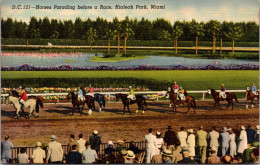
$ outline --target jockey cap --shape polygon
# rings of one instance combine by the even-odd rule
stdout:
[[[224,84],[220,85],[223,86],[224,86]]]
[[[256,83],[252,83],[252,86],[256,85],[254,84]]]
[[[178,82],[174,81],[174,85],[175,84]]]
[[[129,86],[130,90],[132,87],[133,86]]]
[[[22,86],[19,86],[20,89],[22,89]]]

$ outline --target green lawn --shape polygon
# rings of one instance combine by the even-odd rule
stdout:
[[[92,62],[114,62],[125,61],[134,60],[138,60],[146,58],[150,58],[149,57],[143,56],[137,56],[127,57],[123,57],[119,55],[117,55],[114,57],[105,58],[102,56],[103,57],[99,56],[95,56],[91,57],[93,59],[88,61],[89,63],[89,61]]]
[[[254,81],[258,88],[259,80],[259,71],[245,70],[228,70],[230,71],[212,70],[186,70],[182,71],[5,71],[1,72],[2,79],[8,79],[39,78],[99,78],[104,78],[108,77],[119,78],[127,78],[131,77],[141,79],[154,79],[162,81],[166,81],[170,82],[177,81],[179,85],[183,86],[186,90],[205,90],[211,88],[219,89],[221,84],[224,83],[227,89],[245,89],[245,87],[250,85]]]

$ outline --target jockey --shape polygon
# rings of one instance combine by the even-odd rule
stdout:
[[[90,83],[89,85],[89,93],[85,94],[87,95],[91,95],[90,96],[94,97],[94,89],[91,85]]]
[[[126,97],[129,99],[136,100],[135,93],[132,87],[133,86],[129,86],[130,92],[128,96]]]
[[[180,85],[178,93],[179,99],[180,100],[184,100],[185,96],[184,95],[184,90]]]
[[[226,98],[226,94],[225,93],[226,89],[223,83],[221,86],[221,88],[220,97],[225,98]]]
[[[257,95],[257,89],[254,82],[253,84],[252,82],[251,90],[254,95]]]
[[[80,101],[84,101],[85,99],[85,98],[83,94],[83,89],[84,91],[83,87],[78,87],[78,92],[77,93],[79,102]]]
[[[179,87],[176,81],[174,81],[173,89],[174,93],[177,93],[179,89]]]
[[[19,101],[22,107],[24,107],[24,104],[27,99],[27,94],[25,90],[23,90],[25,89],[20,86],[19,88],[20,88],[19,92],[20,98],[19,96]]]

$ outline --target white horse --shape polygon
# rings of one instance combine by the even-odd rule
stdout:
[[[25,118],[30,118],[35,110],[36,110],[36,112],[35,117],[37,118],[39,117],[38,113],[39,109],[38,108],[36,109],[37,104],[38,104],[36,100],[34,99],[30,99],[26,100],[24,104],[24,108],[26,108],[30,107],[30,112],[28,117]],[[8,104],[12,103],[14,106],[16,110],[16,112],[17,118],[21,118],[19,114],[19,112],[21,108],[21,104],[19,102],[19,98],[11,96],[9,96],[7,101],[7,105]]]

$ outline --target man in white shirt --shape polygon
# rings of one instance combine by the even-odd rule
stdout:
[[[58,164],[62,162],[63,158],[63,150],[61,145],[62,144],[56,141],[56,136],[54,135],[51,136],[51,141],[53,141],[48,144],[48,145],[47,164],[49,159],[50,159],[50,163],[53,164]]]
[[[214,148],[216,152],[217,153],[218,153],[219,139],[219,132],[216,131],[216,126],[214,126],[213,125],[212,130],[210,133],[209,131],[208,138],[210,141],[210,145],[211,149]]]
[[[187,146],[186,139],[187,141],[187,132],[184,131],[184,127],[181,127],[180,129],[181,131],[177,133],[177,138],[180,140],[181,144],[180,146],[182,147]]]
[[[91,145],[89,141],[87,141],[85,146],[86,146],[87,149],[84,151],[83,152],[83,158],[82,163],[94,163],[98,158],[96,151],[96,150],[91,149]]]
[[[85,145],[86,141],[86,140],[83,139],[83,135],[82,132],[79,136],[79,140],[77,140],[77,141],[79,145],[79,153],[81,153],[82,155],[83,151],[87,150],[86,149]]]
[[[153,130],[152,128],[149,128],[149,134],[144,136],[146,137],[145,138],[148,144],[147,145],[147,156],[146,160],[147,162],[145,163],[150,163],[151,160],[155,153],[156,141],[156,136],[155,136],[152,134]]]
[[[44,163],[44,160],[46,157],[45,151],[42,149],[41,148],[41,144],[42,146],[41,142],[37,142],[36,144],[36,148],[33,152],[32,159],[34,164],[35,163],[40,164]]]

